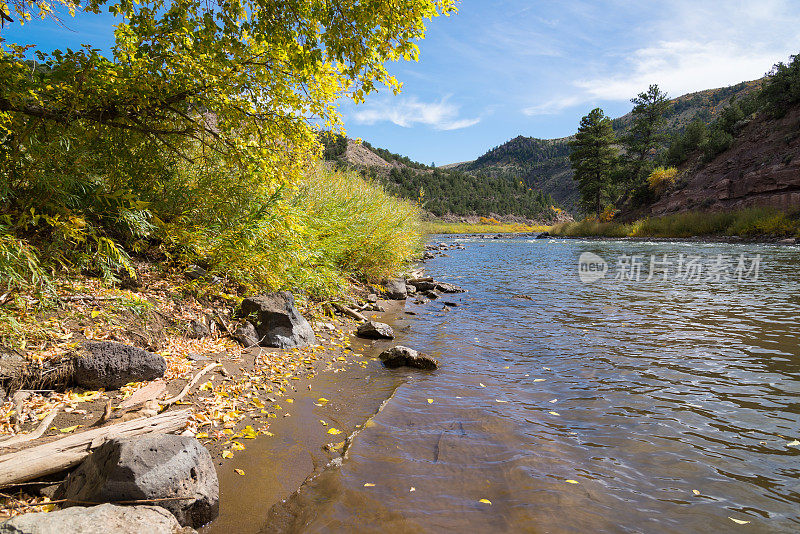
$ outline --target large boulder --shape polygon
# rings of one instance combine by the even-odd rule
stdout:
[[[434,358],[428,355],[404,346],[396,346],[380,353],[379,357],[385,366],[389,368],[408,367],[426,370],[434,370],[438,368],[438,361]]]
[[[181,525],[195,527],[204,525],[216,518],[219,511],[219,488],[217,476],[212,459],[207,449],[195,437],[162,434],[108,441],[87,457],[67,478],[56,491],[55,499],[69,499],[93,502],[110,502],[149,499],[169,499],[177,497],[187,497],[182,499],[159,501],[159,505],[170,511]]]
[[[368,321],[357,328],[357,336],[372,339],[394,339],[394,334],[393,329],[387,324],[374,321]]]
[[[243,300],[237,313],[238,317],[246,317],[254,324],[261,346],[275,347],[284,349],[312,345],[316,345],[316,338],[311,326],[295,307],[293,295],[287,291],[280,291],[247,298]]]
[[[387,282],[386,287],[385,293],[388,298],[395,300],[402,300],[406,299],[407,295],[407,291],[406,284],[405,280],[401,278],[392,279]]]
[[[167,366],[165,359],[161,356],[135,347],[114,342],[87,342],[83,344],[81,352],[74,358],[74,383],[88,389],[117,389],[126,384],[132,382],[148,381],[163,377]]]
[[[181,527],[170,512],[160,506],[120,506],[109,504],[104,504],[85,508],[75,507],[47,513],[30,513],[14,517],[0,524],[0,534],[171,534],[196,534],[195,530],[189,527]]]

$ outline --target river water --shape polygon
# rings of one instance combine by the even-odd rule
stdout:
[[[461,285],[469,292],[421,304],[407,303],[411,328],[403,343],[440,356],[442,367],[436,372],[385,371],[408,377],[373,421],[356,437],[343,464],[310,481],[292,498],[275,506],[263,531],[328,532],[800,532],[800,409],[800,248],[760,244],[504,239],[465,238],[466,248],[429,261],[425,269],[435,278]],[[588,284],[579,279],[579,260],[588,251],[609,262],[606,277]]]

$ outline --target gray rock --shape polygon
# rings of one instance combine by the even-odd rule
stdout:
[[[462,288],[453,284],[442,282],[436,282],[436,289],[444,293],[458,293],[467,292]]]
[[[190,265],[184,273],[186,277],[192,280],[197,280],[207,275],[207,271],[201,267],[196,265]]]
[[[361,337],[373,339],[394,339],[394,334],[393,329],[387,324],[374,321],[369,321],[359,326],[356,334]]]
[[[417,291],[415,286],[410,284],[406,284],[407,294],[410,296],[415,294],[416,292]]]
[[[376,294],[372,293],[370,293],[367,297],[367,302],[372,303],[377,303],[378,301],[378,297]]]
[[[535,239],[542,239],[550,237],[550,233],[546,231],[545,231],[538,234]]]
[[[191,320],[188,327],[189,333],[189,337],[193,339],[201,339],[210,335],[210,331],[207,325],[201,321],[195,320]]]
[[[192,361],[209,361],[209,359],[207,356],[197,353],[191,352],[186,355],[187,359],[191,360]]]
[[[405,280],[401,278],[397,278],[388,281],[386,285],[386,290],[385,292],[388,298],[395,300],[403,300],[407,297],[407,293],[406,284]]]
[[[247,320],[246,322],[237,328],[232,335],[237,341],[245,347],[251,347],[259,345],[259,338],[255,326]]]
[[[195,530],[188,527],[182,528],[171,513],[164,508],[157,506],[121,506],[109,504],[103,504],[86,508],[74,507],[47,513],[30,513],[14,517],[0,524],[0,534],[177,534],[196,534]]]
[[[797,240],[798,239],[792,238],[788,238],[779,241],[780,244],[787,244],[789,245],[796,244]]]
[[[261,346],[280,348],[284,349],[312,345],[316,344],[316,337],[311,326],[295,307],[293,295],[286,291],[282,291],[247,298],[243,300],[238,313],[239,317],[248,317],[253,322]]]
[[[216,518],[219,511],[219,485],[213,462],[207,449],[195,437],[159,434],[126,439],[117,439],[106,442],[91,454],[69,475],[56,492],[56,499],[71,499],[83,501],[98,502],[186,497],[186,499],[161,501],[159,505],[170,511],[181,525],[196,527],[204,525]]]
[[[135,347],[114,342],[85,342],[80,353],[74,360],[75,371],[73,380],[75,384],[90,389],[117,389],[128,383],[152,380],[163,377],[166,370],[166,360],[161,356]]]
[[[423,254],[422,259],[425,260],[433,259],[436,256],[432,253],[433,252],[427,251]]]
[[[433,370],[438,368],[438,362],[435,358],[404,346],[396,346],[381,353],[379,357],[385,366],[389,368],[409,367],[426,370]]]
[[[436,282],[425,280],[413,281],[413,285],[416,289],[416,291],[423,291],[432,290],[436,288]]]

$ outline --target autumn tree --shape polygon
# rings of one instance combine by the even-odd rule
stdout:
[[[612,179],[617,162],[617,150],[615,146],[616,140],[612,127],[611,119],[606,116],[601,108],[595,108],[586,116],[582,118],[578,132],[570,143],[572,150],[569,157],[574,171],[574,178],[578,183],[581,195],[581,207],[588,212],[594,211],[599,219],[603,207],[603,202],[607,200],[612,188]]]
[[[336,102],[345,97],[361,103],[366,95],[385,86],[398,92],[401,83],[387,71],[386,62],[417,59],[427,20],[454,12],[455,0],[339,0],[334,2],[315,0],[89,0],[84,3],[71,0],[0,0],[0,10],[16,23],[37,24],[36,18],[78,10],[82,18],[109,11],[118,17],[110,55],[90,46],[77,50],[49,51],[0,41],[0,233],[25,237],[56,257],[59,265],[111,272],[127,265],[126,256],[146,239],[160,238],[172,253],[205,256],[231,254],[223,248],[252,246],[278,223],[291,224],[290,209],[276,204],[277,195],[292,186],[313,155],[318,154],[317,129],[336,129],[341,123]]]
[[[660,148],[665,138],[664,128],[666,124],[665,115],[671,105],[666,94],[659,89],[658,85],[652,84],[647,90],[631,100],[634,105],[632,112],[633,123],[629,132],[625,139],[627,155],[628,172],[631,186],[634,190],[646,184],[646,180],[654,165],[655,152]]]

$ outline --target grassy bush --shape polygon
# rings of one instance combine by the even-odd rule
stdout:
[[[744,210],[725,212],[689,212],[659,217],[642,219],[628,224],[609,222],[599,222],[593,219],[556,225],[550,231],[555,235],[574,237],[684,237],[715,235],[746,236],[770,235],[775,236],[800,236],[800,216],[766,208],[752,208]]]

